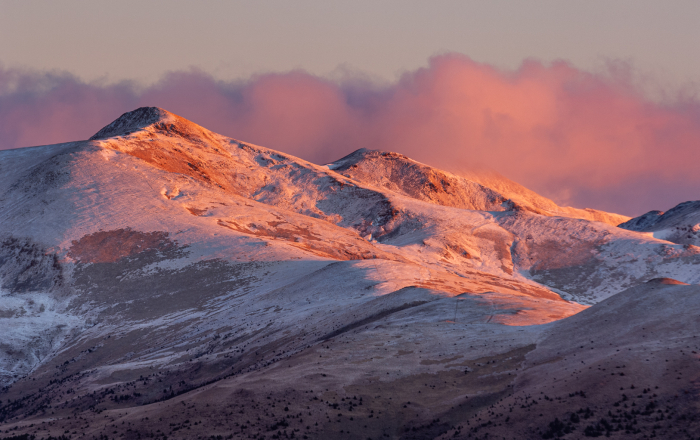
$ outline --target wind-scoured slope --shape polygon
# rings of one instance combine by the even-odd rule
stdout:
[[[86,141],[0,152],[0,323],[7,331],[0,362],[4,390],[0,415],[6,426],[40,424],[52,435],[70,425],[68,414],[134,413],[163,410],[176,401],[196,402],[208,382],[239,390],[244,382],[254,402],[269,391],[281,399],[293,388],[323,382],[336,394],[351,385],[368,394],[376,375],[400,381],[407,393],[417,393],[424,374],[450,378],[481,357],[501,357],[516,366],[542,330],[537,325],[565,318],[587,307],[561,298],[591,304],[656,276],[670,276],[688,283],[698,282],[698,247],[673,244],[612,226],[618,215],[563,208],[505,179],[491,186],[437,170],[393,153],[360,151],[325,167],[283,153],[224,137],[159,108],[142,108],[122,116]],[[495,382],[468,382],[490,402],[506,391],[511,379],[500,375]],[[447,393],[459,400],[461,390],[440,385],[427,394],[417,420],[428,420],[434,412],[429,401]],[[258,433],[280,421],[278,412],[256,412]],[[389,425],[397,429],[414,416],[370,425],[366,434],[374,435]],[[325,421],[307,434],[327,439],[332,431]],[[83,433],[103,436],[103,425]],[[144,423],[138,434],[156,434]],[[608,223],[587,220],[589,214]],[[63,421],[47,426],[49,418]],[[304,376],[299,385],[289,381]],[[376,409],[389,402],[379,399]]]

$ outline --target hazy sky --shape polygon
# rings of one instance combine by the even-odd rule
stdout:
[[[5,66],[69,70],[85,80],[104,79],[111,81],[130,79],[154,82],[167,70],[181,70],[194,66],[227,81],[260,72],[302,69],[317,75],[338,75],[344,69],[358,70],[385,80],[394,80],[401,72],[425,66],[430,55],[455,51],[498,67],[513,68],[532,56],[544,62],[562,58],[587,71],[598,71],[608,59],[623,59],[661,82],[676,86],[700,81],[700,2],[696,0],[554,0],[420,1],[356,0],[350,1],[300,0],[290,1],[72,0],[55,1],[1,0],[0,5],[0,60]]]
[[[700,1],[605,0],[371,1],[111,1],[0,1],[0,150],[85,139],[123,113],[148,104],[163,107],[224,135],[287,152],[318,163],[331,161],[362,147],[400,152],[420,161],[451,170],[490,168],[563,204],[637,215],[652,209],[668,209],[680,202],[700,199],[700,56]]]

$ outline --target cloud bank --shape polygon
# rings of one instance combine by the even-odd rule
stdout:
[[[299,71],[258,75],[242,81],[223,82],[197,70],[169,73],[158,83],[145,88],[133,83],[108,84],[86,83],[68,73],[47,73],[0,68],[0,149],[56,143],[87,138],[124,112],[146,105],[162,107],[222,134],[293,154],[317,163],[328,163],[358,148],[398,151],[422,162],[454,171],[485,168],[494,170],[564,205],[596,208],[635,216],[652,209],[667,209],[682,201],[700,199],[700,101],[690,98],[663,104],[650,101],[633,83],[627,69],[613,69],[601,75],[582,71],[562,61],[548,65],[527,60],[515,71],[503,71],[455,53],[431,58],[428,67],[405,73],[394,83],[380,85],[351,74],[336,82]]]

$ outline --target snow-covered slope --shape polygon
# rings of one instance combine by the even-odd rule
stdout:
[[[317,165],[283,153],[224,137],[159,108],[141,108],[121,116],[87,141],[0,151],[0,324],[5,330],[0,357],[0,380],[7,385],[0,418],[29,420],[91,408],[98,411],[153,403],[225,378],[254,375],[262,382],[287,359],[298,359],[298,374],[306,375],[332,345],[359,364],[347,367],[359,378],[389,369],[400,379],[442,370],[441,356],[484,356],[532,343],[540,332],[533,326],[568,317],[622,290],[660,276],[698,284],[699,247],[673,243],[613,226],[628,218],[598,211],[564,208],[504,178],[492,175],[458,176],[418,163],[398,154],[360,150],[327,166]],[[400,340],[398,358],[381,356],[372,342]],[[336,365],[342,358],[332,357],[327,365]]]

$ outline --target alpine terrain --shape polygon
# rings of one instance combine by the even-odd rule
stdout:
[[[692,439],[700,438],[700,202],[687,202],[665,213],[655,211],[634,219],[601,211],[563,207],[499,175],[487,173],[459,175],[433,168],[397,153],[360,149],[330,164],[317,165],[281,152],[221,136],[167,111],[152,106],[126,113],[85,141],[0,151],[0,438],[23,439],[455,439],[472,438],[545,439],[586,437]]]

